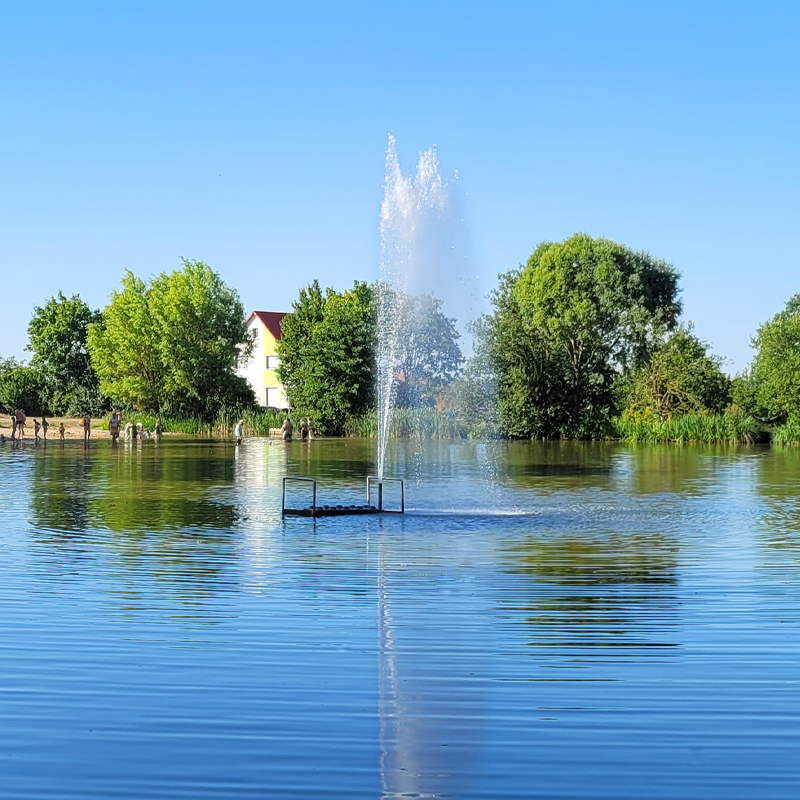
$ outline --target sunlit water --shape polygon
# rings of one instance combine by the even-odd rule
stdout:
[[[794,450],[497,443],[389,444],[387,472],[407,477],[407,516],[280,520],[281,480],[285,474],[318,476],[320,500],[361,499],[364,476],[373,470],[374,442],[337,440],[272,445],[249,439],[237,450],[225,442],[168,441],[113,448],[108,442],[0,451],[0,556],[0,796],[18,798],[377,798],[381,797],[522,798],[797,798],[800,794],[800,453]]]

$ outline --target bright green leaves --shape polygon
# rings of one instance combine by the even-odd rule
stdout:
[[[299,299],[293,305],[293,313],[284,318],[278,349],[281,360],[279,375],[292,405],[299,414],[311,416],[315,429],[327,434],[342,433],[347,416],[363,414],[372,407],[374,395],[373,376],[376,337],[375,306],[372,292],[366,284],[356,282],[351,290],[340,294],[330,288],[323,294],[316,280],[311,286],[301,290]]]
[[[122,403],[138,409],[199,416],[211,415],[224,404],[253,404],[252,393],[234,371],[241,343],[245,341],[244,310],[236,292],[228,286],[204,263],[184,260],[182,269],[169,274],[161,273],[147,284],[126,271],[120,290],[113,293],[105,314],[104,324],[91,326],[89,340],[93,361],[104,393]]]

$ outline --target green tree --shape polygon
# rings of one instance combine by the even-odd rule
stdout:
[[[681,306],[677,299],[678,275],[669,264],[605,239],[577,234],[560,243],[546,242],[537,247],[524,268],[506,275],[495,298],[495,310],[491,326],[492,350],[497,362],[502,414],[509,431],[514,435],[551,436],[555,435],[584,437],[600,434],[613,407],[612,384],[618,372],[644,361],[661,331],[673,329]]]
[[[39,372],[32,368],[19,365],[0,374],[0,408],[9,414],[19,407],[29,415],[38,414],[49,411],[41,399],[42,382]]]
[[[299,299],[293,305],[293,313],[284,318],[278,349],[280,360],[279,375],[293,408],[298,414],[311,416],[316,429],[325,434],[341,434],[347,415],[361,415],[372,407],[374,398],[375,320],[375,305],[372,290],[364,283],[356,282],[351,290],[340,293],[328,288],[324,294],[315,280],[310,286],[301,290]]]
[[[522,272],[522,268],[501,275],[499,285],[492,295],[493,313],[485,317],[479,331],[479,338],[486,352],[495,378],[501,431],[512,437],[559,438],[569,425],[568,368],[566,355],[558,349],[547,352],[540,337],[526,322],[514,290]]]
[[[791,298],[784,309],[760,327],[752,343],[756,353],[751,369],[752,395],[758,408],[749,410],[772,416],[783,413],[790,414],[800,412],[800,293]]]
[[[67,299],[60,291],[57,296],[49,299],[43,307],[36,307],[28,327],[29,343],[27,349],[33,352],[31,366],[40,373],[42,402],[55,414],[80,414],[85,412],[98,413],[104,409],[104,399],[100,391],[98,378],[92,366],[87,342],[88,326],[103,322],[100,311],[93,311],[77,294]]]
[[[692,325],[679,327],[658,345],[646,362],[632,369],[618,381],[617,391],[620,405],[626,413],[655,415],[662,422],[676,414],[707,412],[720,413],[727,407],[731,400],[731,380],[721,371],[722,359],[709,353],[709,345],[694,335]]]
[[[244,323],[244,310],[236,292],[228,286],[205,263],[183,260],[183,268],[169,274],[160,274],[147,284],[128,271],[123,275],[122,290],[113,292],[102,323],[89,327],[89,347],[102,391],[120,403],[140,410],[185,415],[208,416],[215,414],[222,405],[250,405],[255,401],[246,381],[235,374],[236,358],[249,356]]]
[[[441,310],[442,301],[429,294],[403,296],[399,301],[400,333],[400,348],[399,368],[402,378],[397,387],[396,403],[398,407],[433,406],[446,387],[454,380],[464,359],[458,344],[460,335],[456,329],[454,319],[446,317]]]

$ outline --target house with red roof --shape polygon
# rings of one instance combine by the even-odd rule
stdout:
[[[290,406],[283,387],[277,375],[277,369],[280,363],[275,344],[281,339],[281,322],[287,313],[276,312],[252,311],[246,322],[246,329],[254,343],[252,357],[246,362],[242,362],[237,369],[237,374],[247,379],[254,391],[259,406],[286,409]]]

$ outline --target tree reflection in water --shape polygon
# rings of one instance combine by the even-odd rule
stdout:
[[[33,459],[30,498],[36,557],[49,578],[60,579],[92,569],[92,562],[101,562],[105,578],[113,578],[108,592],[130,607],[147,607],[159,586],[170,597],[186,605],[198,604],[235,586],[236,561],[232,535],[240,516],[236,506],[222,496],[213,496],[214,490],[231,485],[235,467],[224,445],[199,443],[178,448],[158,447],[153,442],[105,448],[105,443],[88,448],[78,447],[51,448],[46,457]]]
[[[529,644],[554,658],[565,657],[588,660],[620,657],[619,648],[672,647],[675,643],[666,641],[662,633],[675,625],[678,606],[676,595],[678,546],[672,538],[660,534],[616,533],[601,535],[587,531],[579,536],[554,534],[551,538],[530,537],[506,545],[510,572],[528,579],[523,583],[515,582],[513,592],[503,598],[503,609],[518,616],[521,612],[533,636]]]

